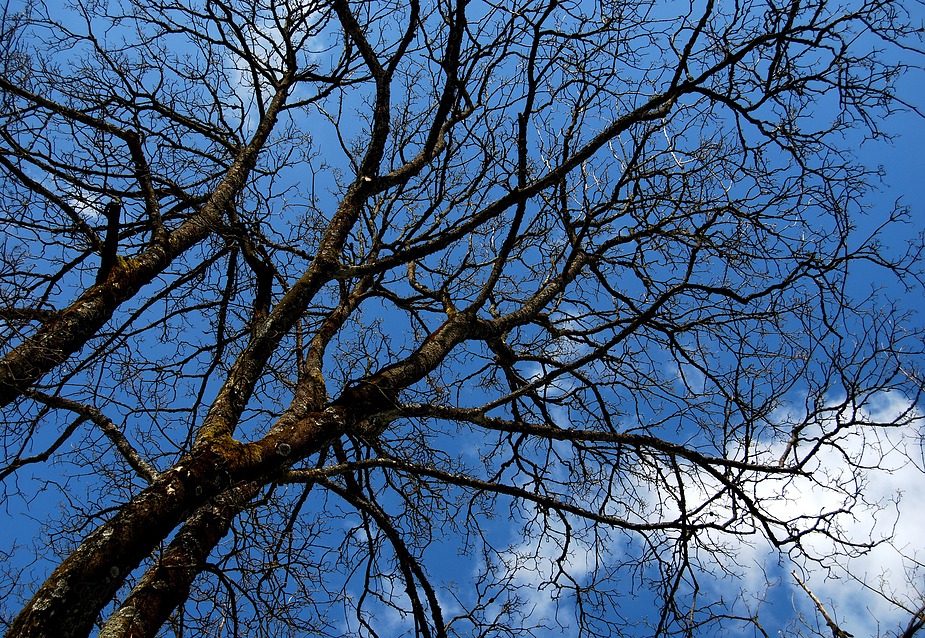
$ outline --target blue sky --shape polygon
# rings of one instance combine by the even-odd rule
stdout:
[[[910,222],[885,238],[896,250],[925,228],[925,127],[919,115],[902,114],[893,119],[886,129],[898,135],[891,145],[873,140],[859,150],[859,155],[867,165],[883,164],[886,174],[884,189],[871,200],[871,221],[900,198],[911,208]],[[548,541],[540,541],[523,530],[524,519],[532,512],[529,508],[509,519],[508,501],[498,499],[498,519],[487,524],[488,533],[503,549],[493,556],[499,573],[511,592],[519,587],[533,609],[530,621],[542,624],[543,616],[559,614],[566,618],[573,610],[572,599],[552,600],[549,588],[537,589],[536,573],[551,570],[561,548]],[[812,610],[789,577],[791,566],[767,551],[761,540],[730,548],[740,561],[745,582],[762,592],[764,572],[750,567],[761,565],[780,580],[770,584],[778,586],[769,597],[769,623],[783,625],[793,616],[793,604],[807,614]],[[62,495],[98,489],[93,477],[77,476],[67,483],[47,486],[47,491],[23,473],[18,484],[31,500],[18,498],[3,502],[15,524],[0,528],[0,550],[17,540],[31,543],[38,526],[31,517],[55,508]],[[900,622],[901,615],[891,616],[888,622],[877,598],[842,580],[825,582],[816,575],[807,580],[816,593],[836,606],[848,629],[860,637],[874,628],[869,608],[885,623]],[[889,459],[893,472],[872,478],[866,492],[881,501],[900,489],[912,494],[923,476],[913,464],[904,462],[904,455],[915,458],[916,439],[894,438],[884,435],[883,449],[899,449],[900,455]],[[473,556],[446,558],[454,555],[459,538],[449,536],[425,554],[433,559],[428,565],[437,581],[459,583],[461,596],[488,559]],[[575,540],[563,562],[576,580],[585,585],[596,556],[585,541]],[[796,486],[781,487],[781,507],[831,508],[825,494]],[[914,550],[918,531],[925,526],[918,510],[903,508],[896,527],[900,544]],[[891,566],[893,583],[899,580],[894,571],[902,565],[894,554],[876,553],[855,560],[854,570],[875,576],[875,567]],[[925,76],[916,71],[903,80],[901,92],[910,103],[925,106]],[[896,415],[908,407],[902,396],[881,396],[868,409],[872,414]],[[640,550],[618,534],[601,545],[615,554]],[[851,523],[859,534],[880,533],[880,524],[860,516]],[[736,582],[715,581],[706,588],[706,593],[733,593]],[[400,613],[380,607],[380,623],[407,621]],[[623,610],[628,616],[647,613],[648,607],[643,604]],[[867,287],[878,281],[863,281],[863,271],[854,285]],[[905,298],[901,302],[914,309],[921,299]],[[456,606],[444,592],[448,616]],[[335,142],[318,136],[327,151]],[[451,430],[446,433],[448,448],[454,444]],[[462,450],[476,460],[476,450]],[[343,529],[331,529],[332,540]],[[515,570],[512,566],[520,563],[528,569]],[[38,571],[47,568],[40,557]],[[395,334],[395,343],[403,346],[402,339]],[[522,372],[529,377],[533,372],[525,368]],[[311,501],[320,508],[327,503]],[[389,335],[388,324],[381,333]],[[902,297],[898,290],[890,293]],[[539,636],[548,632],[536,630]]]

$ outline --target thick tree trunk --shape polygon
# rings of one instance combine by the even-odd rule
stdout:
[[[185,601],[194,580],[203,570],[210,552],[227,533],[233,520],[260,491],[260,482],[252,482],[229,489],[195,511],[161,555],[157,563],[148,570],[121,606],[105,623],[98,638],[141,638],[154,637],[176,607]]]
[[[260,441],[243,445],[228,438],[208,441],[196,447],[190,455],[160,475],[156,481],[128,503],[111,519],[97,529],[55,570],[16,618],[6,638],[81,638],[88,636],[100,612],[112,599],[126,578],[183,520],[188,520],[178,547],[171,552],[201,551],[204,560],[212,546],[220,539],[234,515],[237,499],[234,491],[239,489],[246,496],[250,484],[261,486],[294,461],[317,452],[333,438],[342,435],[351,421],[341,409],[329,408],[307,418],[275,427]],[[151,618],[164,613],[171,600],[153,603]],[[151,585],[169,581],[172,576],[167,572],[152,575]],[[215,527],[207,519],[216,511],[228,521]],[[183,545],[186,541],[203,544],[200,550]]]
[[[228,476],[221,468],[224,460],[214,454],[201,454],[196,457],[189,457],[161,475],[158,480],[121,508],[115,516],[98,528],[56,569],[15,619],[7,635],[11,638],[37,638],[41,637],[74,638],[88,636],[100,612],[111,600],[126,578],[179,524],[191,509],[195,509],[221,489],[228,487],[227,478],[223,478],[224,484],[215,478]]]

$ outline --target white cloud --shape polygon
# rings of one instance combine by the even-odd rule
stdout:
[[[513,546],[499,556],[499,570],[496,576],[507,592],[516,594],[520,602],[516,612],[512,606],[507,613],[518,616],[524,627],[533,627],[532,635],[539,635],[539,628],[544,627],[549,635],[558,635],[551,627],[559,625],[568,630],[567,616],[571,613],[567,601],[569,587],[575,583],[583,584],[594,569],[597,557],[594,547],[581,539],[566,532],[563,526],[555,525],[553,517],[544,520],[549,526],[541,532],[529,533],[522,542]],[[487,616],[492,617],[504,613],[502,609],[503,603],[499,602],[487,610]]]
[[[833,431],[836,421],[853,425],[818,451],[811,467],[813,478],[799,477],[776,480],[763,479],[756,482],[754,495],[770,516],[804,531],[824,515],[832,518],[826,533],[809,533],[801,539],[799,551],[791,551],[781,567],[796,607],[808,618],[815,613],[812,601],[788,574],[793,568],[846,631],[858,635],[878,636],[895,630],[910,617],[886,597],[916,610],[922,603],[925,550],[920,537],[925,526],[925,510],[917,499],[925,485],[922,453],[921,412],[899,393],[885,392],[869,398],[860,407],[833,413],[833,420],[820,426],[817,433]],[[759,596],[766,585],[766,570],[782,559],[761,536],[753,536],[751,540],[722,539],[731,549],[738,565],[747,568],[739,583]],[[715,480],[698,477],[685,486],[688,503],[703,502],[720,488]],[[727,518],[731,512],[725,499],[711,503],[712,514]],[[782,442],[768,448],[767,458],[781,458],[786,447]],[[653,497],[665,501],[664,486]],[[860,544],[853,548],[838,541]],[[896,427],[876,424],[902,423]],[[774,530],[784,535],[783,527]]]
[[[861,543],[884,541],[869,550],[847,548],[820,532],[805,535],[798,550],[785,546],[784,555],[773,549],[761,530],[741,537],[717,530],[704,533],[704,548],[691,548],[693,559],[716,576],[714,582],[701,581],[702,589],[730,600],[745,590],[741,603],[755,607],[767,593],[779,602],[761,609],[775,616],[769,622],[783,625],[795,610],[812,619],[815,613],[812,601],[789,575],[794,569],[844,628],[858,637],[883,635],[908,621],[908,615],[877,592],[917,609],[925,583],[920,566],[925,559],[925,547],[920,538],[925,525],[925,508],[919,505],[917,496],[925,484],[922,457],[922,413],[899,393],[884,392],[858,401],[853,408],[839,412],[835,401],[830,401],[828,416],[805,428],[799,453],[809,452],[809,437],[836,430],[837,423],[850,423],[814,455],[813,477],[758,478],[752,485],[752,496],[761,503],[769,517],[781,521],[773,530],[781,538],[793,529],[805,529],[820,515],[831,517],[830,531],[840,540]],[[564,552],[565,531],[554,526],[555,517],[537,517],[525,534],[497,556],[497,564],[488,568],[506,595],[517,595],[524,606],[508,613],[535,635],[561,633],[548,627],[567,624],[575,610],[569,595],[567,574],[579,584],[590,583],[598,560],[603,563],[631,559],[617,536],[593,547],[573,533]],[[611,496],[609,512],[617,502],[626,504],[626,512],[613,512],[643,521],[672,520],[680,514],[681,487],[688,512],[696,509],[692,523],[732,523],[747,531],[747,516],[735,509],[719,480],[689,465],[678,472],[645,478],[641,472],[618,487],[626,493]],[[766,442],[760,458],[774,464],[785,453],[786,441]],[[568,469],[552,464],[545,469],[552,480],[568,482]],[[800,419],[796,406],[777,412],[782,424]],[[601,491],[592,489],[585,497],[574,494],[575,500],[603,498]],[[485,610],[487,617],[502,611],[503,595],[492,609]],[[602,502],[582,502],[591,511],[601,508]],[[551,457],[569,458],[567,449]],[[541,520],[554,527],[537,527]]]
[[[259,70],[271,73],[284,69],[283,56],[286,50],[286,40],[275,19],[268,13],[261,13],[256,16],[254,23],[246,25],[244,32],[249,53],[259,67],[256,75],[249,60],[229,52],[225,56],[225,65],[228,81],[232,91],[240,101],[244,111],[245,123],[250,130],[257,126],[256,111],[256,92],[258,88],[264,93],[265,100],[270,87],[270,81]],[[310,37],[299,49],[299,53],[308,64],[319,59],[328,48],[325,35],[319,33]],[[316,30],[323,21],[322,13],[310,11],[304,19],[304,23],[309,29]],[[299,88],[293,97],[298,97]]]
[[[839,527],[845,539],[883,541],[868,551],[825,559],[825,563],[832,568],[831,576],[809,565],[807,584],[823,602],[829,601],[844,629],[856,635],[878,635],[879,631],[894,630],[909,617],[877,592],[881,592],[916,609],[920,605],[923,588],[921,565],[925,555],[922,533],[925,528],[925,508],[918,502],[925,480],[922,458],[921,414],[901,393],[880,393],[856,414],[859,420],[875,423],[911,421],[908,425],[891,427],[865,426],[855,428],[841,443],[841,452],[834,449],[825,450],[819,458],[819,470],[836,480],[844,479],[849,471],[844,460],[849,457],[868,469],[860,477],[860,500],[850,514],[838,517]],[[844,497],[836,489],[804,488],[796,482],[788,486],[788,499],[808,514],[837,508]],[[831,540],[821,536],[809,536],[804,543],[808,553],[823,557],[834,556],[836,548]]]
[[[780,556],[761,533],[738,537],[719,531],[706,532],[706,547],[696,555],[709,568],[712,563],[717,574],[729,571],[740,576],[717,581],[717,587],[737,586],[760,598],[768,587],[769,572],[782,577],[796,608],[809,618],[815,613],[812,602],[789,575],[793,568],[849,633],[872,636],[884,635],[908,621],[910,616],[887,598],[917,610],[925,592],[925,545],[920,538],[925,527],[925,509],[918,500],[925,483],[922,447],[922,412],[899,392],[884,392],[856,401],[854,407],[838,410],[833,400],[829,418],[817,424],[815,434],[836,431],[836,424],[849,424],[815,453],[811,477],[760,478],[753,485],[753,496],[769,516],[783,523],[772,528],[779,538],[785,538],[788,530],[807,530],[824,516],[832,522],[823,533],[809,533],[802,538],[799,550]],[[696,511],[692,523],[733,521],[737,513],[718,479],[690,467],[680,472],[687,512]],[[658,482],[641,483],[637,492],[647,498],[652,520],[671,520],[680,514],[681,485],[671,483],[671,475],[664,475]],[[784,454],[786,442],[769,443],[761,457],[774,463]],[[838,541],[860,544],[852,548]],[[805,442],[801,451],[805,453],[811,443]],[[711,547],[725,550],[718,555]]]
[[[83,218],[91,224],[96,222],[101,217],[100,204],[100,199],[98,195],[94,195],[83,189],[78,188],[75,193],[66,199],[67,203]]]

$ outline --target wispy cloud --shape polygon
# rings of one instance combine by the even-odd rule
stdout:
[[[522,627],[532,627],[531,635],[566,635],[571,628],[567,619],[574,614],[573,603],[569,600],[568,591],[576,585],[583,585],[599,562],[595,547],[569,532],[561,520],[545,519],[542,531],[530,525],[524,539],[499,555],[496,577],[503,585],[506,595],[498,597],[505,602],[498,602],[486,611],[489,617],[508,615],[514,617]]]
[[[898,609],[892,600],[914,609],[920,607],[925,591],[922,566],[925,559],[925,546],[921,539],[925,523],[925,511],[920,502],[925,476],[922,453],[921,412],[898,392],[885,392],[876,396],[855,414],[842,414],[841,418],[870,423],[908,422],[906,426],[860,426],[844,437],[837,448],[825,448],[820,455],[816,470],[828,478],[833,486],[848,480],[857,486],[859,498],[849,513],[837,517],[841,537],[863,543],[872,541],[879,544],[866,551],[842,552],[832,539],[822,535],[808,535],[803,544],[806,555],[819,559],[829,570],[814,569],[812,564],[806,565],[807,584],[819,598],[828,601],[845,630],[858,635],[874,635],[897,628],[908,619],[908,613]],[[844,493],[837,489],[803,484],[795,481],[787,486],[780,507],[795,507],[807,514],[836,510],[844,501]],[[847,460],[866,470],[853,473]]]
[[[801,537],[799,547],[782,556],[760,535],[723,539],[743,576],[737,584],[759,595],[767,585],[767,570],[779,571],[798,610],[810,618],[815,613],[812,601],[788,574],[792,568],[848,632],[858,635],[887,635],[909,619],[909,613],[898,607],[897,602],[909,610],[920,608],[925,590],[925,547],[920,538],[925,525],[925,509],[918,503],[925,477],[922,450],[922,412],[899,392],[884,392],[866,399],[860,407],[832,411],[831,422],[818,424],[818,434],[834,431],[837,423],[853,424],[820,448],[809,467],[811,476],[756,481],[753,495],[771,518],[785,523],[789,531],[810,531],[824,518],[828,523]],[[689,503],[705,502],[720,489],[715,482],[699,477],[684,488]],[[701,515],[722,518],[732,515],[728,500],[716,499]],[[766,458],[778,458],[785,453],[785,443],[776,443],[767,450]],[[665,495],[661,489],[651,495],[665,503]],[[783,538],[787,531],[782,525],[775,529]]]
[[[807,530],[823,518],[828,524],[802,537],[798,549],[788,545],[783,555],[741,518],[742,537],[717,530],[704,533],[702,548],[693,547],[698,563],[717,577],[708,588],[730,600],[744,591],[756,602],[765,596],[769,587],[784,587],[773,595],[791,599],[796,610],[810,619],[814,613],[813,603],[789,575],[793,568],[847,630],[856,635],[888,635],[887,629],[897,629],[909,616],[896,603],[913,610],[921,606],[925,556],[920,534],[925,527],[925,510],[918,502],[924,476],[921,428],[922,413],[900,393],[886,392],[867,398],[859,407],[839,411],[832,402],[831,422],[818,423],[819,431],[832,432],[838,422],[853,424],[818,450],[811,467],[812,477],[759,478],[752,486],[752,494],[769,518],[781,522],[772,529],[782,539],[790,532]],[[525,625],[543,626],[546,620],[562,623],[573,610],[558,585],[566,583],[565,575],[579,583],[592,577],[598,549],[611,554],[610,560],[619,560],[624,549],[614,542],[597,549],[558,528],[548,527],[553,518],[537,518],[548,525],[501,553],[496,574],[522,602],[521,611]],[[636,478],[635,495],[642,498],[634,515],[654,521],[678,518],[682,497],[693,524],[735,521],[741,514],[718,479],[690,467],[673,476],[663,475],[661,481]],[[784,454],[786,442],[767,443],[762,455],[766,459],[778,459]],[[778,607],[775,622],[788,622]],[[585,503],[592,511],[599,504]]]

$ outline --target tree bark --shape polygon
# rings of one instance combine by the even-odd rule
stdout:
[[[62,638],[74,638],[88,636],[100,612],[116,593],[126,578],[176,527],[191,509],[195,509],[229,483],[217,484],[215,475],[228,476],[221,468],[226,461],[215,454],[199,454],[184,459],[119,510],[115,516],[98,528],[56,569],[15,619],[6,636],[15,637],[58,636]]]
[[[195,447],[191,454],[160,475],[156,481],[119,510],[115,516],[95,530],[50,576],[13,622],[6,638],[44,637],[81,638],[89,634],[100,612],[116,593],[128,575],[184,520],[188,520],[185,538],[202,544],[203,557],[220,538],[221,528],[200,520],[214,507],[230,522],[237,497],[225,495],[231,490],[248,490],[247,485],[253,483],[259,488],[295,460],[316,453],[333,438],[342,435],[356,418],[339,409],[329,408],[294,422],[275,427],[260,441],[243,445],[229,438],[210,439]],[[157,584],[169,576],[152,576]],[[156,605],[159,614],[168,601]],[[195,541],[196,529],[205,535]],[[191,551],[182,547],[173,552]],[[207,505],[214,497],[216,505]]]
[[[155,565],[151,567],[134,588],[126,600],[103,626],[98,638],[140,638],[153,637],[175,609],[187,599],[192,582],[204,569],[210,552],[227,533],[233,520],[259,492],[261,485],[256,481],[231,488],[196,510],[163,553]]]

